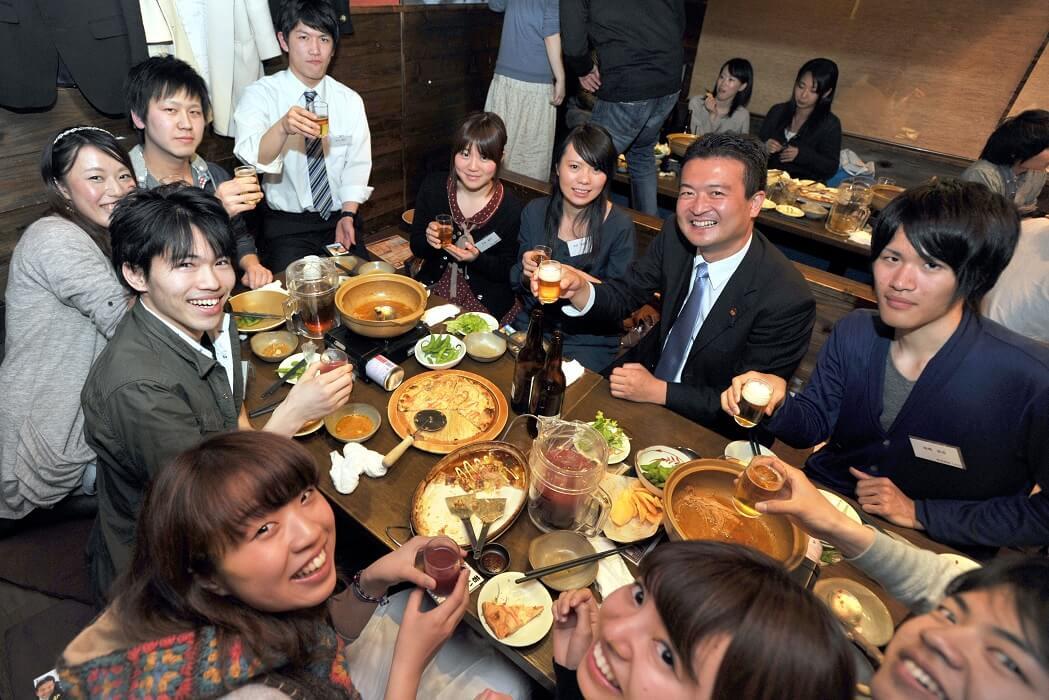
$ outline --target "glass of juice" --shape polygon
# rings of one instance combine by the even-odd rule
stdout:
[[[325,373],[347,364],[349,359],[348,355],[344,352],[336,348],[327,348],[320,356],[320,372]]]
[[[447,596],[451,594],[458,580],[459,572],[462,567],[462,560],[459,546],[449,537],[434,537],[423,549],[424,572],[435,579],[436,583],[433,593],[440,596]]]

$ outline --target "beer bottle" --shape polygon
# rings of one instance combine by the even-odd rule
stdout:
[[[556,330],[553,334],[549,351],[542,372],[536,376],[532,396],[530,413],[537,416],[552,417],[559,417],[561,413],[566,385],[566,380],[562,367],[562,352],[563,336],[561,330]]]
[[[543,307],[537,307],[532,311],[525,342],[516,358],[513,380],[510,393],[511,407],[518,414],[528,413],[529,410],[534,377],[542,371],[546,355],[543,346]]]

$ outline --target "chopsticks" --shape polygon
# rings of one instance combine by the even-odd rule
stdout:
[[[254,409],[248,413],[248,418],[255,418],[272,412],[284,401],[283,400],[275,402]]]
[[[305,357],[290,368],[285,374],[286,375],[280,377],[262,392],[261,397],[265,398],[275,393],[286,380],[286,377],[290,375],[294,375],[303,367],[307,364]]]
[[[235,317],[265,319],[274,319],[272,320],[280,319],[284,321],[285,317],[281,315],[259,312],[237,311],[229,311],[228,313]]]
[[[633,542],[607,550],[595,553],[549,566],[536,569],[526,572],[524,576],[515,580],[514,583],[518,584],[532,580],[551,574],[560,572],[584,564],[600,560],[614,554],[620,553],[634,546]]]

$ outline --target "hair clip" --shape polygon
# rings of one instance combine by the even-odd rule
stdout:
[[[81,131],[87,130],[100,131],[114,138],[116,137],[107,130],[100,127],[92,126],[78,126],[66,130],[58,134],[55,138],[52,145],[56,145],[61,139],[68,135]]]

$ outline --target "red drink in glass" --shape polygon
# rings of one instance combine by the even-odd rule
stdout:
[[[321,355],[320,359],[321,365],[318,371],[325,373],[333,370],[344,365],[348,364],[348,356],[343,352],[335,348],[327,348]]]
[[[459,546],[448,537],[436,537],[423,549],[424,572],[435,579],[436,585],[433,590],[434,594],[441,596],[447,596],[451,594],[457,582],[462,564]]]

